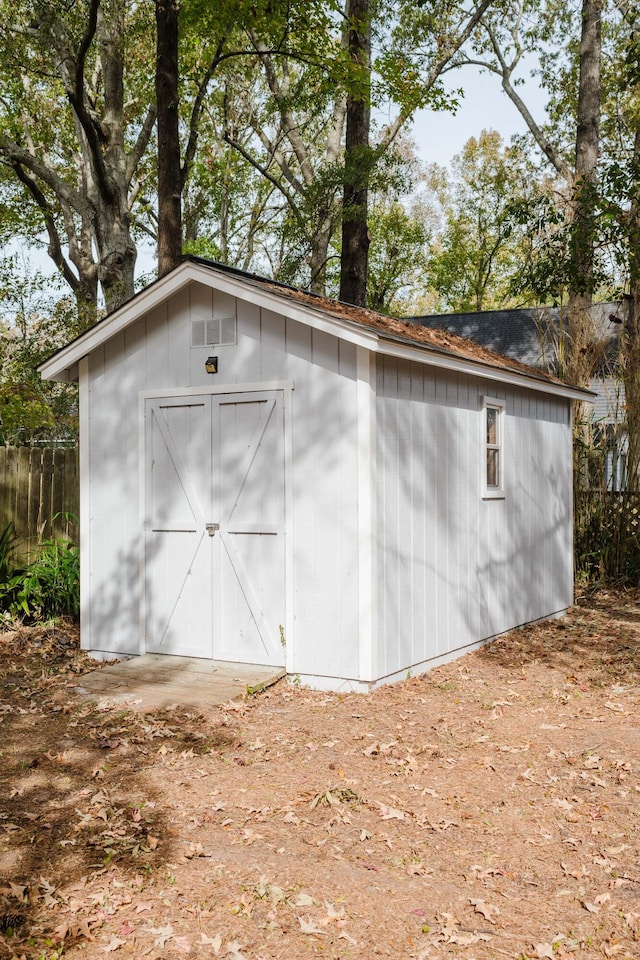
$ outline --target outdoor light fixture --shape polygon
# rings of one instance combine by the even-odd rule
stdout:
[[[208,374],[216,374],[218,371],[218,356],[209,356],[205,363],[205,369]]]

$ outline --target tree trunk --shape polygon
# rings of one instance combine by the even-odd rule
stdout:
[[[178,8],[176,0],[156,0],[156,17],[157,37],[155,82],[157,107],[158,179],[158,277],[162,276],[174,267],[182,254],[182,220],[181,209],[182,179],[178,119],[179,98],[178,83]]]
[[[369,146],[370,118],[370,84],[371,18],[368,0],[349,0],[347,11],[349,26],[348,46],[351,59],[357,65],[359,77],[348,97],[346,113],[345,175],[344,181],[340,291],[340,301],[366,307],[369,236],[367,221],[368,185],[371,162],[371,150]]]
[[[592,375],[597,337],[592,312],[593,262],[594,253],[597,170],[599,151],[600,104],[601,94],[601,22],[602,0],[583,0],[576,138],[573,221],[571,235],[571,270],[567,311],[566,378],[575,385],[588,386]],[[590,405],[577,402],[574,409],[574,440],[575,466],[574,481],[577,488],[589,487],[588,455],[592,445],[591,429],[592,423]]]
[[[635,134],[630,195],[633,197],[628,216],[628,248],[629,294],[627,298],[627,314],[625,326],[623,375],[625,390],[626,421],[628,444],[626,489],[636,492],[639,488],[640,482],[640,198],[640,126]]]
[[[601,47],[601,20],[602,0],[583,0],[575,161],[574,198],[574,211],[571,242],[571,276],[568,307],[568,328],[569,350],[566,375],[574,384],[587,385],[590,379],[594,330],[591,316],[597,170],[599,150]]]

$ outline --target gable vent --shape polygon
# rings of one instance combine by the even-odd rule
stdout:
[[[234,315],[229,317],[215,317],[193,320],[191,324],[191,347],[203,347],[236,344],[236,319]]]

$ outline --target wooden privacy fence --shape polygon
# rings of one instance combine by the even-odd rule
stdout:
[[[18,541],[18,552],[21,559],[29,561],[38,551],[38,544],[43,540],[55,537],[69,537],[76,542],[78,535],[77,520],[79,512],[78,452],[76,448],[44,448],[0,446],[0,531],[13,521]]]

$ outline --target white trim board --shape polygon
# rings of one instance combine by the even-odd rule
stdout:
[[[357,376],[358,510],[358,573],[359,673],[361,681],[370,681],[375,675],[377,606],[375,584],[375,532],[376,528],[375,511],[376,498],[375,489],[375,472],[376,458],[375,357],[365,348],[357,348]]]
[[[80,493],[79,510],[80,532],[80,604],[81,626],[81,645],[83,649],[91,649],[91,593],[90,588],[91,568],[91,452],[89,422],[90,424],[90,395],[89,360],[87,356],[79,362],[79,489]]]
[[[214,386],[192,387],[176,387],[139,391],[138,397],[142,401],[149,399],[161,399],[167,397],[183,397],[203,395],[231,394],[262,391],[282,391],[290,394],[294,387],[293,381],[266,381],[241,384],[230,384]]]
[[[450,355],[430,351],[426,354],[419,346],[389,341],[384,339],[384,348],[380,347],[379,352],[397,358],[421,363],[468,375],[477,378],[481,378],[549,394],[573,400],[592,402],[595,397],[595,393],[568,385],[546,381],[543,377],[537,378],[534,372],[530,375],[505,368],[486,365]]]
[[[524,624],[512,627],[505,631],[472,642],[454,650],[437,655],[381,677],[372,682],[362,681],[356,678],[327,675],[295,674],[294,677],[288,676],[289,682],[318,691],[368,693],[380,687],[401,681],[407,681],[430,671],[436,667],[458,660],[465,655],[483,647],[491,643],[500,637],[529,625],[562,618],[567,612],[568,607],[559,610]]]

